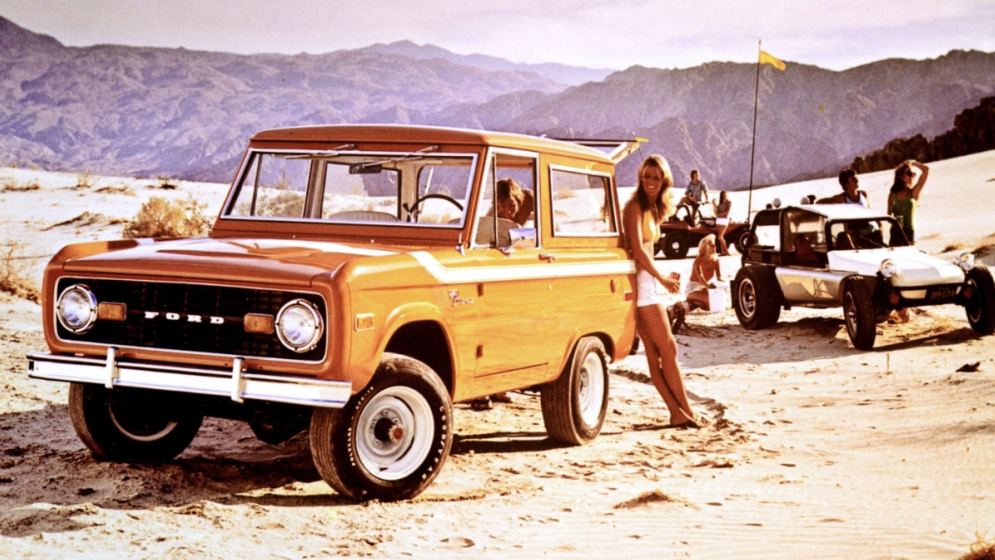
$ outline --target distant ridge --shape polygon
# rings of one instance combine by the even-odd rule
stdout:
[[[598,69],[578,67],[554,63],[532,64],[511,62],[501,58],[479,54],[460,55],[430,44],[421,45],[405,40],[387,44],[379,43],[358,50],[362,51],[404,56],[417,60],[424,60],[438,58],[488,71],[507,71],[532,72],[557,82],[569,85],[578,85],[586,82],[602,80],[614,71],[609,69]]]
[[[698,168],[713,189],[735,190],[748,185],[756,65],[713,61],[693,68],[664,69],[635,66],[594,79],[578,76],[599,70],[571,68],[573,82],[542,65],[523,65],[481,55],[458,55],[435,46],[404,41],[318,55],[252,55],[107,45],[73,49],[0,18],[0,165],[37,166],[44,169],[229,182],[250,135],[264,128],[357,122],[427,124],[491,129],[561,137],[642,137],[650,140],[618,168],[621,185],[632,184],[640,157],[659,151],[669,160],[681,189],[691,168]],[[930,61],[889,59],[838,72],[791,61],[782,73],[766,65],[761,72],[754,184],[775,184],[835,175],[839,168],[897,138],[934,137],[950,129],[956,115],[995,94],[995,53],[956,50]]]

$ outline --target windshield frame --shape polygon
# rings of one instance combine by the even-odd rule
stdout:
[[[456,231],[464,228],[469,210],[468,206],[473,199],[481,157],[480,153],[465,146],[459,146],[460,151],[442,151],[437,145],[427,149],[398,150],[394,149],[367,149],[359,150],[351,146],[344,150],[332,150],[312,147],[304,148],[277,148],[250,146],[222,206],[216,225],[240,222],[284,224],[305,224],[326,227],[367,227],[371,226],[419,230],[428,229]],[[424,159],[451,159],[468,161],[464,199],[455,198],[463,207],[458,221],[445,223],[431,222],[390,221],[374,222],[362,220],[332,220],[325,217],[306,217],[309,210],[307,201],[301,217],[275,216],[258,216],[234,213],[241,194],[246,187],[252,188],[255,180],[248,175],[258,168],[254,162],[268,154],[282,156],[297,156],[301,159],[326,160],[320,167],[327,168],[335,157],[364,157],[383,163],[413,161]],[[322,188],[320,197],[324,195],[324,168],[317,178],[323,182],[320,186],[316,182],[316,174],[310,170],[303,197],[305,201],[314,200],[316,189]],[[416,190],[422,188],[420,174],[425,169],[420,169],[412,178]],[[395,199],[398,207],[403,203],[399,194]],[[398,214],[402,214],[401,207],[397,209]],[[399,181],[398,192],[402,189]],[[415,193],[419,196],[425,193]]]

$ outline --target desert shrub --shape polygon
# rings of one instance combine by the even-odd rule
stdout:
[[[19,184],[16,182],[11,182],[4,186],[3,191],[6,192],[25,192],[39,190],[41,188],[37,180],[29,181],[23,184]]]
[[[96,179],[88,172],[84,172],[77,175],[77,184],[72,188],[77,189],[88,189],[93,187],[96,183]]]
[[[166,237],[194,237],[204,235],[209,231],[212,220],[203,213],[207,203],[200,203],[190,194],[187,199],[174,201],[161,197],[151,197],[147,202],[143,204],[138,214],[124,227],[123,234],[125,238]]]
[[[7,241],[0,251],[0,291],[6,292],[18,297],[24,298],[40,304],[40,293],[38,289],[30,280],[32,269],[31,261],[21,256],[21,245],[12,241]]]

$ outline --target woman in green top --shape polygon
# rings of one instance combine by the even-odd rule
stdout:
[[[888,212],[898,220],[909,242],[915,245],[915,216],[920,195],[929,174],[929,167],[910,158],[896,167],[894,181],[889,193],[887,205]],[[913,187],[914,174],[912,170],[913,166],[918,168],[920,172],[918,180]]]

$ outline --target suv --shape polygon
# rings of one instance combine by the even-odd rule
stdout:
[[[545,426],[552,439],[582,445],[600,434],[608,401],[607,362],[627,356],[634,339],[634,265],[623,247],[613,165],[636,146],[630,142],[591,141],[590,146],[522,135],[427,127],[383,126],[325,126],[269,130],[253,136],[220,214],[207,238],[126,240],[68,245],[51,260],[44,273],[44,331],[51,353],[29,353],[31,377],[70,382],[69,411],[76,433],[96,457],[122,461],[173,460],[192,442],[205,415],[246,421],[261,441],[277,444],[308,428],[313,462],[328,485],[351,499],[400,500],[418,495],[434,480],[448,456],[453,438],[453,404],[508,390],[538,387]],[[495,217],[497,181],[508,177],[533,193],[535,212],[522,224]]]
[[[965,307],[969,323],[976,332],[987,336],[995,331],[995,285],[990,271],[983,265],[974,263],[973,254],[963,253],[955,265],[925,254],[910,244],[895,218],[853,205],[831,204],[827,205],[806,205],[759,211],[754,220],[748,247],[732,286],[733,305],[740,323],[747,329],[766,329],[777,322],[781,308],[790,309],[793,305],[823,308],[843,306],[846,330],[855,348],[872,350],[876,335],[875,323],[883,321],[891,311],[910,307],[953,303]]]

